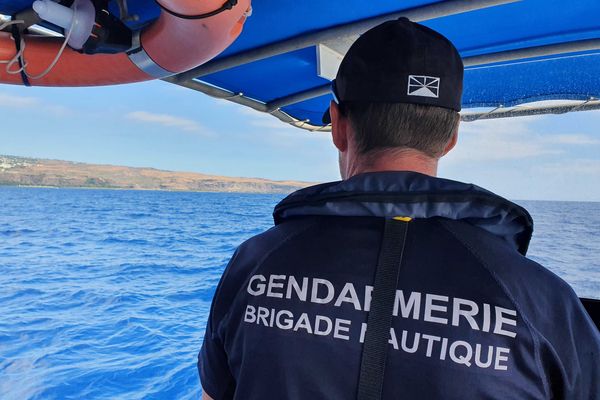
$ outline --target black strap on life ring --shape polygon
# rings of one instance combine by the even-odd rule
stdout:
[[[12,25],[12,34],[15,44],[17,55],[21,50],[21,32],[17,26],[18,25]],[[20,75],[24,86],[30,87],[31,85],[23,64],[23,58],[19,56],[18,60],[19,66],[21,70]]]
[[[166,12],[174,16],[182,19],[195,20],[208,18],[219,14],[227,10],[231,10],[238,2],[238,0],[226,0],[224,4],[219,8],[213,11],[204,14],[196,15],[186,15],[175,12],[165,7],[159,2],[157,1],[158,5]]]
[[[410,218],[401,219],[386,219],[383,239],[379,255],[374,284],[361,360],[360,373],[357,395],[357,400],[378,400],[382,399],[385,368],[389,346],[390,330],[392,323],[392,317],[395,298]]]

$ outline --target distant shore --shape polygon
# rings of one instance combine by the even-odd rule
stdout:
[[[286,194],[313,184],[308,182],[292,181],[276,181],[258,178],[245,178],[218,176],[189,172],[179,172],[160,170],[156,169],[80,163],[65,161],[30,158],[0,155],[0,186],[52,188],[93,189],[186,192],[260,193]]]
[[[215,191],[199,190],[159,189],[137,188],[111,187],[97,187],[75,186],[65,186],[61,187],[57,186],[33,185],[19,185],[0,183],[0,188],[36,189],[45,189],[68,190],[100,190],[123,191],[159,192],[178,193],[228,193],[251,194],[287,194],[284,192],[269,192],[237,191]]]

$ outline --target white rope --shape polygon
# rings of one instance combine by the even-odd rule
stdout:
[[[63,43],[54,59],[51,63],[42,73],[35,75],[30,74],[27,70],[28,63],[25,61],[24,53],[26,46],[26,41],[22,36],[20,43],[20,51],[10,60],[0,60],[0,64],[6,64],[6,73],[12,75],[23,73],[30,79],[35,80],[41,79],[50,73],[54,68],[63,54],[67,46],[74,28],[76,20],[73,16],[70,27]],[[24,20],[15,20],[6,22],[0,25],[0,30],[12,25],[23,24]],[[17,70],[13,69],[13,65],[20,63],[21,65]],[[77,10],[77,2],[75,2],[75,15]]]
[[[5,22],[1,24],[0,25],[0,31],[10,26],[24,23],[24,20],[9,20]],[[0,64],[10,64],[13,59],[14,61],[14,58],[10,60],[0,60]]]

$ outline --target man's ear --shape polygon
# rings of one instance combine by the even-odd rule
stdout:
[[[338,104],[331,100],[330,105],[330,113],[332,124],[332,136],[333,142],[336,148],[341,152],[345,152],[348,147],[348,121],[340,112]]]
[[[458,124],[450,140],[446,146],[443,152],[442,156],[444,156],[449,152],[456,146],[458,139]]]

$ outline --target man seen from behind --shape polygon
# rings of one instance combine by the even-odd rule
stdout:
[[[392,220],[403,226],[397,283],[393,280],[393,306],[380,399],[600,399],[600,335],[570,286],[545,268],[525,257],[534,226],[527,210],[477,186],[435,177],[439,160],[457,144],[463,73],[462,61],[455,47],[439,33],[403,18],[382,24],[363,34],[346,53],[332,86],[334,96],[324,122],[332,122],[332,139],[338,150],[342,181],[313,186],[291,194],[274,209],[275,227],[241,244],[231,260],[216,291],[199,360],[199,368],[205,399],[286,399],[357,399],[367,329],[374,291],[375,276],[387,224]]]

